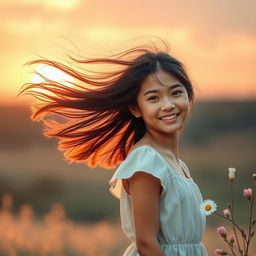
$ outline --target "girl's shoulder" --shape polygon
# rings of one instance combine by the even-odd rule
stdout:
[[[147,144],[137,144],[133,145],[129,151],[127,156],[131,154],[132,153],[139,151],[139,152],[144,151],[156,151],[153,147]]]
[[[137,145],[130,150],[128,156],[131,154],[142,154],[144,155],[143,159],[145,159],[150,158],[149,162],[151,162],[152,166],[159,165],[160,162],[165,165],[168,166],[168,170],[169,168],[171,172],[176,173],[177,173],[177,169],[176,171],[172,164],[169,163],[161,154],[158,150],[151,146],[146,144],[140,144],[142,145]],[[179,163],[186,177],[191,178],[189,169],[185,162],[183,160],[179,159]],[[126,158],[127,160],[129,159],[127,158]]]
[[[127,164],[132,164],[136,163],[140,165],[143,165],[143,163],[149,163],[153,165],[153,166],[158,165],[161,163],[164,164],[166,164],[162,157],[160,155],[158,151],[149,145],[145,144],[139,144],[141,145],[136,145],[131,148],[127,156],[120,166]]]
[[[160,156],[155,149],[147,145],[141,145],[132,148],[126,158],[119,166],[116,170],[109,183],[112,187],[112,192],[113,192],[117,182],[122,179],[127,179],[133,176],[138,171],[147,173],[152,175],[160,180],[163,188],[163,192],[165,191],[167,186],[166,182],[168,173],[168,167],[165,162]],[[111,193],[113,194],[117,194],[119,193]]]

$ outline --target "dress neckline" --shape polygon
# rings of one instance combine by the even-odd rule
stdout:
[[[129,155],[130,154],[135,151],[135,150],[140,148],[145,147],[149,148],[156,152],[160,157],[167,165],[169,168],[173,170],[178,177],[180,177],[184,178],[184,179],[189,181],[193,181],[194,180],[190,177],[188,177],[184,176],[187,175],[186,172],[185,173],[183,166],[184,166],[181,159],[177,159],[179,160],[179,164],[182,170],[182,171],[184,174],[184,175],[180,174],[165,158],[161,155],[161,153],[151,146],[144,144],[144,145],[136,147],[131,151],[130,151]],[[183,165],[182,167],[181,165]]]

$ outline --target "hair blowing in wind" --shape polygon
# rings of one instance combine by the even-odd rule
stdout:
[[[136,106],[136,98],[141,84],[146,77],[151,74],[156,74],[159,67],[163,70],[171,73],[176,76],[185,87],[189,95],[189,99],[193,101],[193,87],[182,63],[165,52],[161,52],[156,47],[152,49],[136,47],[108,58],[80,59],[69,56],[69,58],[73,63],[73,65],[64,64],[60,62],[42,58],[27,63],[28,65],[41,64],[53,67],[72,77],[75,82],[68,82],[69,86],[65,83],[49,79],[38,72],[38,75],[42,77],[43,82],[37,83],[29,83],[24,85],[19,94],[26,94],[31,95],[38,99],[31,118],[35,121],[43,120],[44,124],[44,135],[48,137],[54,137],[59,139],[58,149],[64,152],[65,158],[72,162],[84,162],[90,167],[100,166],[106,168],[112,168],[125,159],[130,148],[135,143],[145,134],[145,127],[143,119],[134,117],[128,108]],[[100,68],[107,67],[107,71],[94,71]],[[94,70],[90,70],[91,66],[94,66]]]

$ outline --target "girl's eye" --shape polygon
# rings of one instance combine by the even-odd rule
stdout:
[[[156,96],[150,96],[152,97],[148,98],[148,101],[154,101],[158,99],[158,97]]]
[[[176,95],[183,93],[183,91],[179,90],[177,90],[172,93]]]

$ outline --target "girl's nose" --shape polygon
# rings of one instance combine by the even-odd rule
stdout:
[[[164,100],[162,104],[161,109],[163,111],[167,111],[172,109],[175,108],[175,105],[172,101],[168,100]]]

